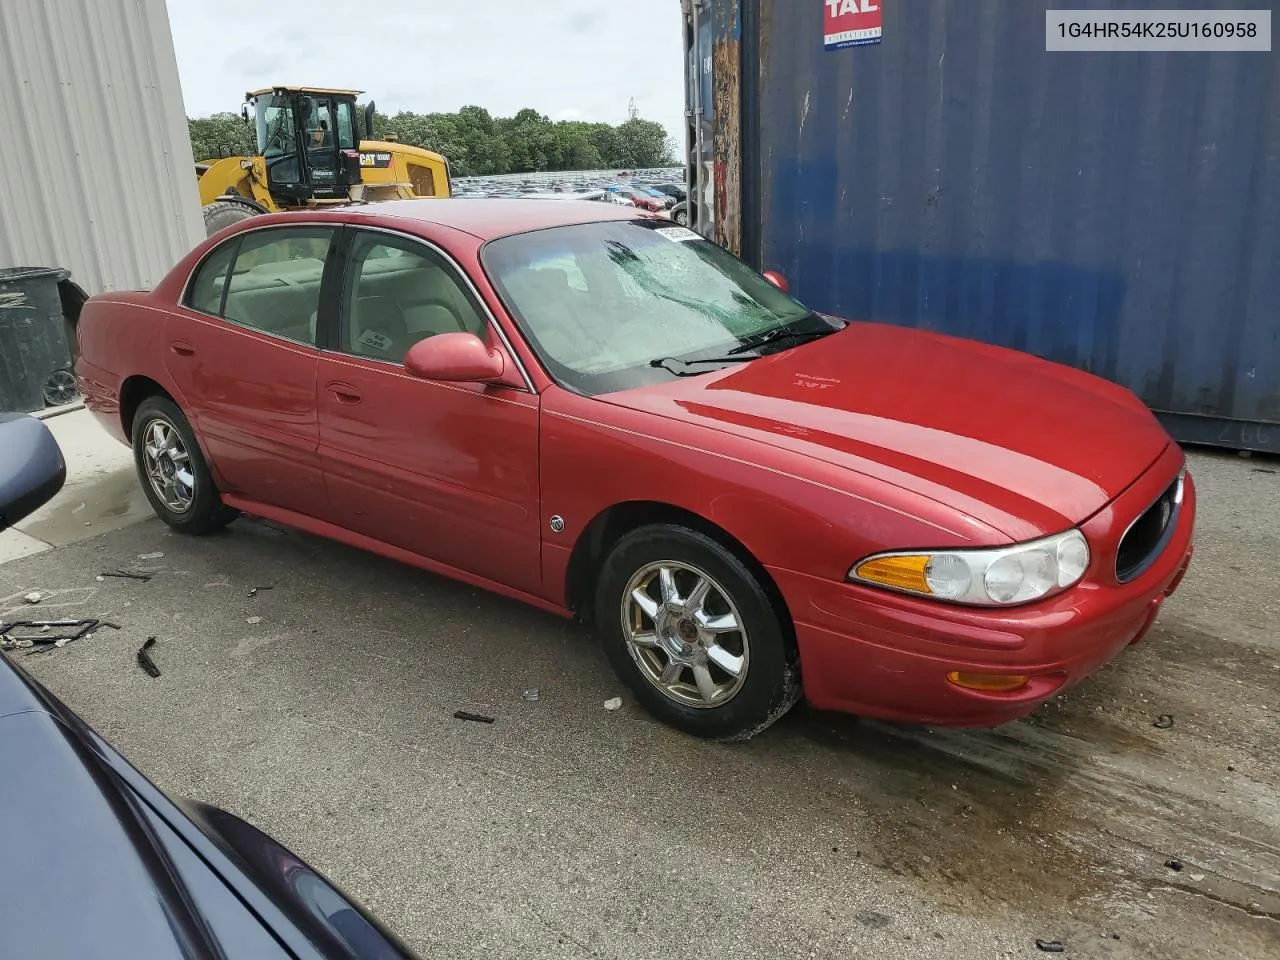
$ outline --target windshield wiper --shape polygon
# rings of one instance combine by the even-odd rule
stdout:
[[[668,357],[658,358],[650,361],[649,366],[663,369],[672,374],[679,377],[700,375],[703,371],[687,369],[690,367],[705,364],[727,364],[748,362],[760,358],[756,356],[734,355],[728,356],[687,360],[675,357]],[[667,364],[682,364],[686,369],[674,369]]]
[[[750,339],[727,352],[731,355],[738,355],[758,348],[767,344],[780,342],[786,340],[810,340],[822,338],[837,331],[829,330],[790,331],[784,328],[777,328],[767,333]]]

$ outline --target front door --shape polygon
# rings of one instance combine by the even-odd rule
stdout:
[[[353,231],[337,334],[337,351],[321,355],[318,374],[320,455],[337,524],[452,567],[536,594],[541,587],[537,451],[538,399],[532,392],[494,385],[437,383],[410,376],[401,364],[406,350],[417,341],[439,333],[463,331],[494,338],[485,314],[452,263],[427,244],[389,233]]]
[[[172,316],[166,324],[167,367],[186,402],[186,410],[224,491],[317,518],[327,517],[328,505],[317,449],[319,444],[316,387],[318,357],[316,335],[321,283],[335,231],[328,227],[305,226],[262,229],[239,235],[214,251],[198,268],[180,314]]]

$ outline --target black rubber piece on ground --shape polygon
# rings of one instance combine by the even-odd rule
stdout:
[[[187,418],[173,402],[163,396],[150,396],[140,404],[135,414],[131,433],[136,470],[144,492],[157,515],[174,530],[191,535],[203,535],[223,528],[238,516],[238,511],[224,505]],[[158,418],[164,419],[177,431],[189,456],[189,464],[195,479],[195,495],[191,506],[187,511],[179,513],[169,508],[156,494],[146,473],[143,430],[147,423]]]
[[[668,724],[696,736],[724,740],[746,740],[770,726],[793,706],[801,694],[798,660],[790,631],[754,574],[732,551],[703,533],[676,524],[656,524],[637,529],[620,539],[606,559],[597,582],[594,623],[615,671],[649,713]],[[730,595],[744,622],[749,646],[749,661],[745,685],[723,706],[696,709],[673,701],[651,683],[641,671],[628,649],[621,617],[622,596],[631,577],[644,566],[663,560],[685,561],[705,571]]]

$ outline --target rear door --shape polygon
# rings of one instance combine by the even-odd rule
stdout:
[[[417,240],[391,233],[348,228],[350,243],[333,351],[322,355],[319,368],[320,452],[336,521],[351,530],[436,561],[530,593],[541,591],[538,483],[538,397],[530,390],[494,385],[432,382],[409,375],[403,367],[403,355],[414,342],[442,333],[467,331],[491,342],[498,335],[468,281],[441,251]]]
[[[316,394],[318,354],[316,339],[326,266],[337,231],[330,226],[269,227],[240,234],[214,250],[195,271],[180,312],[166,324],[166,366],[187,402],[187,412],[224,491],[315,518],[327,518],[329,504],[319,463]]]

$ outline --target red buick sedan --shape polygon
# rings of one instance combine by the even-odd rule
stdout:
[[[702,737],[747,738],[778,718],[803,694],[815,707],[928,724],[993,725],[1024,715],[1141,638],[1187,569],[1192,550],[1195,492],[1180,450],[1133,394],[1096,377],[1008,350],[896,326],[848,322],[814,312],[724,251],[687,230],[636,211],[598,204],[475,200],[396,203],[254,218],[214,236],[185,258],[153,292],[96,296],[81,314],[77,373],[90,410],[135,453],[140,480],[158,515],[179,532],[208,533],[245,511],[594,623],[615,670],[647,710]]]

